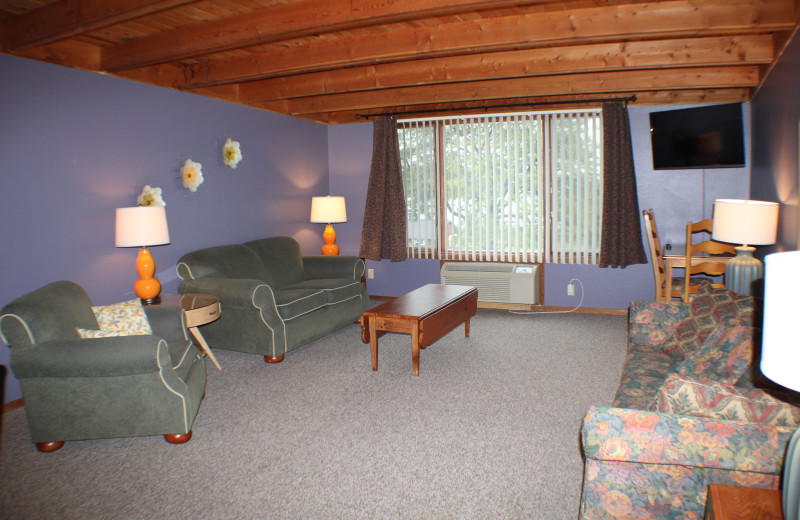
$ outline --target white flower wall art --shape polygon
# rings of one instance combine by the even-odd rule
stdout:
[[[162,197],[162,189],[158,187],[152,187],[149,185],[145,185],[141,193],[137,198],[137,204],[146,207],[165,207],[165,203]]]
[[[198,188],[203,182],[204,180],[202,172],[202,164],[195,162],[188,158],[181,169],[181,175],[183,186],[190,190],[192,192],[196,192]]]
[[[238,164],[243,158],[240,147],[240,143],[229,138],[228,138],[223,146],[223,163],[233,169],[236,169]]]

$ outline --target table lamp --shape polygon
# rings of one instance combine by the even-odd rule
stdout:
[[[322,248],[322,255],[339,255],[339,248],[335,243],[336,235],[331,223],[347,222],[345,202],[344,197],[339,196],[333,197],[329,195],[324,197],[312,197],[310,222],[315,223],[325,223],[327,224],[323,234],[323,238],[325,243]]]
[[[154,277],[155,271],[155,263],[148,246],[161,245],[169,243],[169,235],[164,207],[139,207],[116,208],[116,247],[140,247],[136,263],[136,268],[140,277],[134,284],[134,291],[144,305],[158,303],[162,284]]]
[[[761,361],[760,365],[762,373],[770,379],[783,386],[796,391],[800,391],[800,325],[797,313],[797,296],[800,292],[800,250],[770,254],[765,257],[766,267]],[[799,428],[793,435],[787,448],[783,473],[782,496],[784,516],[785,520],[798,520],[800,516],[800,434]]]
[[[763,263],[753,256],[754,245],[767,245],[776,243],[778,211],[779,203],[752,200],[716,199],[714,206],[714,211],[712,231],[712,240],[739,244],[736,248],[737,255],[726,263],[725,282],[726,287],[738,293],[750,295],[754,295],[753,282],[762,278],[764,273]]]

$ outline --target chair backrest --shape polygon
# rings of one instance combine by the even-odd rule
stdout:
[[[664,261],[657,230],[652,209],[643,210],[643,215],[650,257],[655,279],[655,301],[664,301],[664,293],[666,282],[666,278]]]
[[[268,274],[262,262],[251,249],[241,244],[232,244],[201,249],[183,255],[179,260],[177,266],[177,273],[182,280],[196,279],[206,277],[267,280]]]
[[[697,223],[688,222],[686,226],[685,279],[683,286],[682,299],[685,303],[689,301],[689,295],[697,292],[699,284],[691,285],[691,276],[698,274],[703,274],[713,276],[722,276],[725,272],[726,262],[713,261],[715,256],[736,254],[735,247],[730,244],[708,240],[692,244],[693,234],[700,232],[711,232],[712,219],[706,219]],[[708,256],[708,261],[693,263],[692,258],[702,254],[704,258]],[[723,287],[724,283],[712,283],[712,287]]]
[[[280,288],[303,280],[303,266],[301,246],[293,237],[277,236],[246,242],[244,245],[252,250],[261,261],[269,275],[267,281],[272,288]]]
[[[713,219],[709,218],[710,219],[705,219],[695,223],[691,222],[687,223],[687,228],[690,229],[691,234],[703,232],[711,234],[713,225]]]

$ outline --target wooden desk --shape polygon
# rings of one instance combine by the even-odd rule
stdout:
[[[371,343],[372,368],[375,372],[378,367],[378,338],[386,332],[396,332],[410,334],[412,341],[412,353],[413,375],[418,377],[420,349],[425,348],[452,330],[461,323],[465,323],[465,337],[469,336],[470,318],[476,314],[478,292],[477,288],[469,286],[430,284],[373,308],[363,313],[361,319],[362,341]]]
[[[776,489],[768,489],[712,484],[709,487],[704,520],[783,520],[781,497],[780,491]]]
[[[665,275],[666,279],[664,295],[665,304],[671,302],[671,289],[673,268],[686,268],[685,254],[686,250],[685,245],[673,245],[671,250],[664,249]],[[692,257],[691,264],[694,265],[711,260],[718,262],[726,263],[735,256],[709,255],[701,254]]]

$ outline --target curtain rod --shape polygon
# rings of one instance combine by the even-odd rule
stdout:
[[[373,117],[388,116],[396,116],[418,114],[448,112],[474,110],[483,110],[487,111],[491,109],[498,108],[528,107],[550,105],[593,103],[600,103],[607,102],[624,101],[626,105],[630,102],[635,102],[637,99],[636,95],[629,97],[607,98],[602,98],[587,100],[569,100],[513,104],[495,105],[491,106],[475,107],[451,108],[436,110],[435,109],[398,112],[390,112],[370,114],[356,114],[356,118],[368,119]]]

